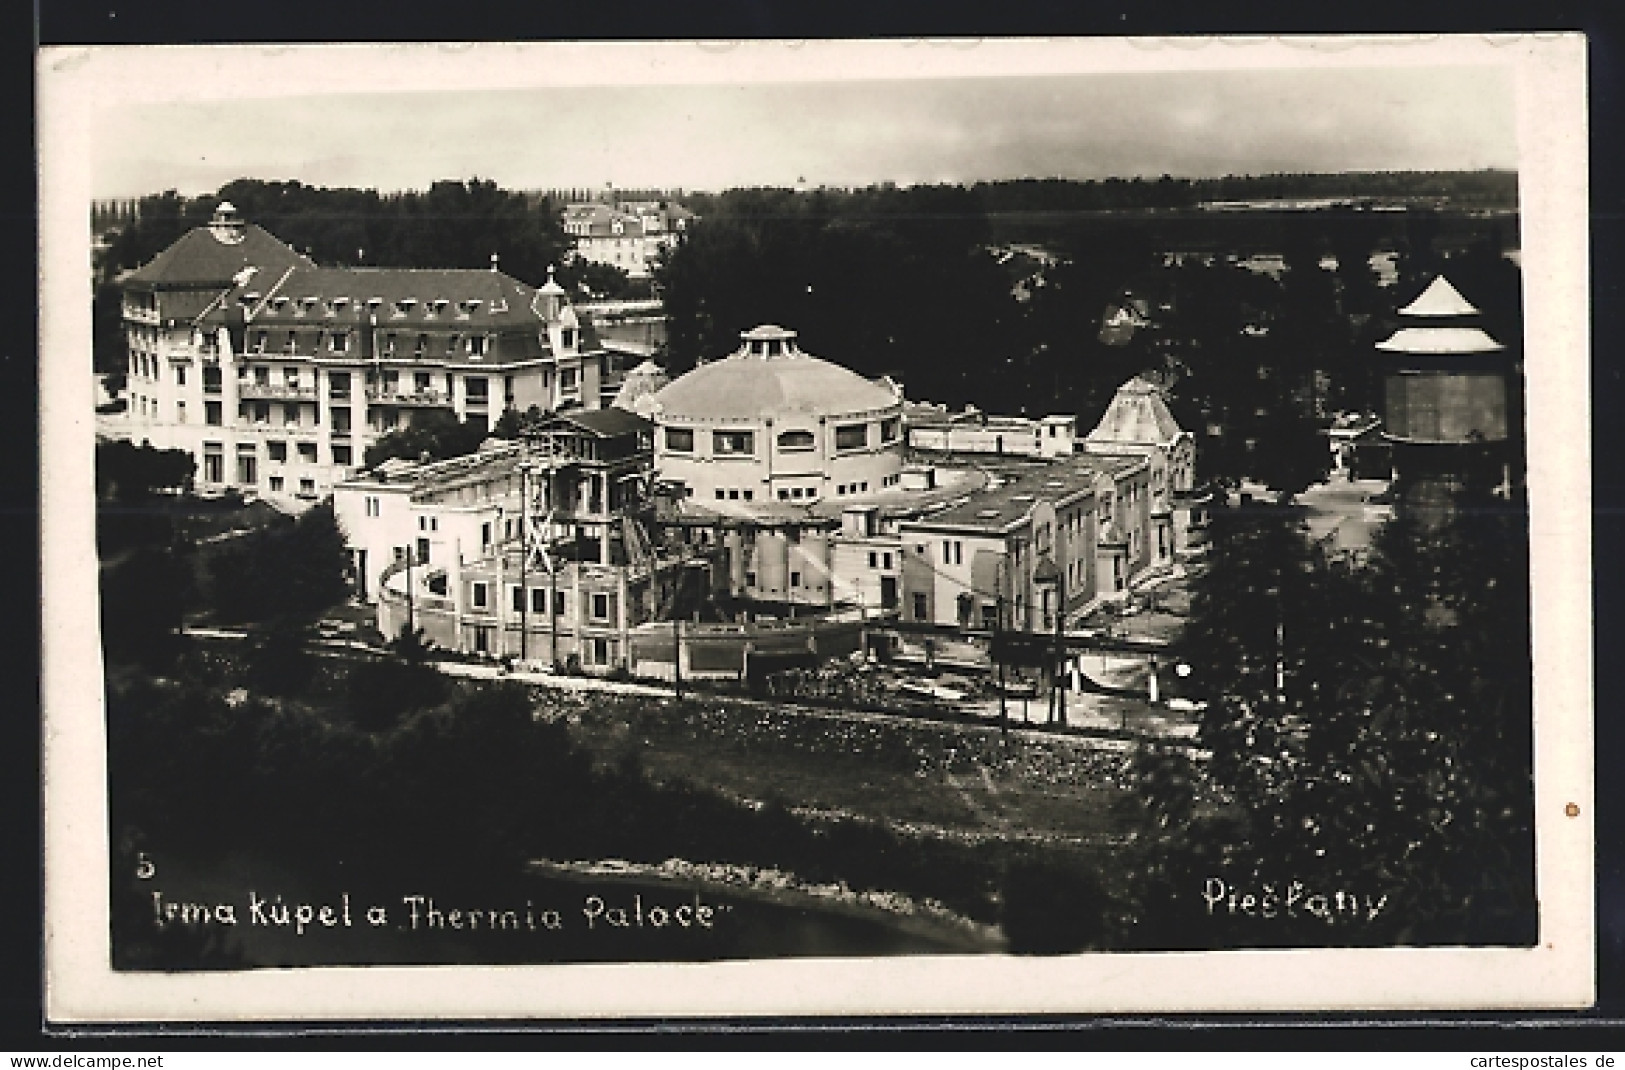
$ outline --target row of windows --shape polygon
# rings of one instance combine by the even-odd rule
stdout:
[[[491,337],[483,334],[452,334],[447,336],[444,352],[449,355],[464,353],[474,357],[484,356],[491,351]],[[325,334],[325,348],[328,353],[343,354],[350,352],[352,339],[350,332],[335,331]],[[255,331],[250,341],[250,351],[254,353],[266,353],[271,346],[270,331],[262,329]],[[381,351],[387,356],[405,351],[400,338],[394,332],[384,334]],[[430,334],[417,334],[412,351],[417,357],[426,354],[432,349]],[[299,332],[289,330],[283,336],[283,350],[290,353],[298,351]],[[315,339],[315,349],[322,350],[324,337],[320,332]],[[573,340],[567,337],[563,343],[569,348]]]
[[[616,655],[617,644],[604,637],[593,637],[589,644],[582,646],[579,652],[583,659],[582,664],[590,666],[606,666],[611,664]],[[495,628],[488,626],[474,626],[470,628],[474,652],[478,654],[491,654],[494,638]]]
[[[867,481],[861,481],[857,483],[845,484],[838,484],[836,490],[837,496],[844,496],[850,494],[856,494],[865,493],[869,490],[869,485]]]
[[[314,495],[316,491],[314,478],[300,478],[298,482],[298,493],[303,496],[309,497]],[[268,478],[268,488],[271,493],[284,493],[286,488],[286,482],[283,476],[273,475]]]
[[[529,588],[530,596],[527,604],[524,588],[516,585],[510,588],[511,607],[515,614],[535,613],[547,614],[549,589],[541,587]],[[591,619],[598,621],[610,621],[615,609],[612,597],[606,593],[591,593],[586,597]],[[491,598],[491,585],[485,581],[473,581],[470,586],[470,606],[475,609],[493,609]],[[567,616],[567,591],[555,590],[552,594],[552,615],[557,616]]]
[[[336,296],[324,302],[317,296],[306,296],[295,299],[284,295],[272,297],[270,303],[278,312],[293,304],[295,314],[303,316],[320,305],[327,316],[337,315],[353,304],[363,304],[350,297]],[[415,298],[401,298],[392,303],[393,315],[406,315],[422,303],[425,316],[433,316],[445,311],[453,302],[446,298],[429,299],[421,302]],[[458,315],[467,317],[486,303],[481,299],[463,299],[456,302]],[[491,304],[491,312],[498,313],[508,311],[505,298]],[[367,309],[375,309],[383,304],[382,298],[374,297],[364,303]],[[257,298],[257,294],[251,293],[245,296],[251,299]]]
[[[267,460],[274,463],[286,463],[289,458],[289,443],[280,441],[269,441],[265,443]],[[295,454],[299,463],[313,464],[318,462],[318,445],[313,442],[294,442]],[[341,466],[349,466],[353,464],[354,452],[349,444],[333,444],[330,448],[331,463]],[[254,443],[243,443],[238,446],[240,456],[254,450]]]
[[[753,501],[753,493],[752,489],[726,488],[716,488],[715,493],[716,500]]]
[[[749,455],[755,453],[754,432],[746,430],[719,430],[712,432],[712,454],[717,455]],[[852,451],[867,448],[869,441],[869,425],[865,424],[837,425],[835,432],[836,451]],[[780,432],[775,441],[780,452],[802,452],[816,449],[816,439],[811,430],[793,429]],[[665,449],[671,452],[692,453],[695,447],[695,434],[692,429],[669,427],[665,429]],[[893,418],[881,422],[881,442],[888,443],[896,441],[899,435],[900,420]]]
[[[874,569],[878,568],[886,570],[892,570],[892,552],[886,552],[868,551],[868,562],[869,568]]]
[[[225,482],[225,457],[218,444],[205,444],[202,478],[205,483],[220,484]],[[252,453],[240,452],[237,458],[236,478],[237,484],[250,486],[258,484],[258,472],[257,457]],[[302,477],[297,480],[298,494],[312,497],[317,489],[314,477]],[[267,480],[268,488],[271,493],[283,493],[286,488],[286,478],[280,474],[270,474]]]
[[[272,422],[272,403],[267,401],[244,401],[239,406],[239,420],[264,426]],[[314,413],[310,421],[303,420],[303,407],[297,403],[279,403],[282,427],[314,427],[320,413]],[[334,430],[341,433],[350,430],[351,409],[347,408],[336,408],[329,410]],[[205,401],[206,406],[219,406],[219,401]],[[177,402],[178,410],[184,410],[184,402]]]
[[[238,377],[240,381],[251,382],[258,386],[269,386],[273,369],[267,365],[250,365],[244,364],[238,366]],[[296,366],[282,366],[282,385],[289,387],[297,387],[301,385],[300,369]],[[185,367],[177,367],[177,384],[184,385]]]
[[[802,588],[802,572],[791,570],[789,574],[789,588]],[[744,575],[744,580],[746,588],[754,588],[757,584],[757,574],[753,571],[747,570]]]
[[[131,352],[129,364],[131,374],[137,377],[148,379],[157,379],[159,362],[156,354],[141,352]]]

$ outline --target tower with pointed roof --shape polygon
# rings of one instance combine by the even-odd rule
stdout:
[[[1097,425],[1081,441],[1082,452],[1097,456],[1146,456],[1150,465],[1150,504],[1159,561],[1166,561],[1192,544],[1191,530],[1200,522],[1208,499],[1206,490],[1197,486],[1195,471],[1195,445],[1193,433],[1182,429],[1170,410],[1162,389],[1143,376],[1135,376],[1119,387]]]
[[[1456,512],[1465,496],[1481,497],[1493,491],[1506,495],[1512,482],[1510,443],[1516,431],[1516,407],[1511,388],[1512,357],[1507,348],[1481,327],[1480,312],[1441,274],[1400,311],[1398,328],[1376,346],[1384,374],[1384,437],[1394,445],[1397,510],[1426,524],[1441,523]]]

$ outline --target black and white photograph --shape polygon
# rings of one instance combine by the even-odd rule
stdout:
[[[40,52],[48,1012],[62,1021],[1582,1007],[1593,997],[1584,40],[1513,38],[660,43],[49,48]]]

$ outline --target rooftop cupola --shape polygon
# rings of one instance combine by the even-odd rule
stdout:
[[[536,313],[550,322],[558,320],[566,302],[566,294],[564,289],[555,279],[555,268],[551,264],[548,268],[548,280],[537,291]]]
[[[761,359],[778,359],[803,355],[796,343],[798,332],[774,325],[761,325],[740,333],[744,344],[736,355]]]
[[[247,229],[234,206],[228,201],[222,201],[217,207],[209,225],[212,236],[221,243],[234,245],[243,242]]]

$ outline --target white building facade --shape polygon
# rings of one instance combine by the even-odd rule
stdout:
[[[901,394],[889,386],[803,352],[796,343],[796,332],[765,324],[742,334],[743,345],[730,356],[700,365],[655,393],[649,410],[659,427],[655,444],[655,466],[662,479],[681,483],[689,496],[705,502],[736,503],[746,512],[750,503],[808,504],[835,499],[857,499],[892,488],[899,482],[904,456]]]
[[[361,466],[365,451],[380,438],[437,411],[493,425],[506,409],[600,408],[606,359],[588,321],[576,315],[556,281],[535,289],[494,269],[423,270],[319,267],[257,227],[241,223],[229,204],[222,204],[209,228],[196,228],[125,281],[124,316],[129,347],[128,405],[123,418],[130,439],[186,451],[198,460],[196,483],[202,491],[232,489],[268,497],[318,499]]]

